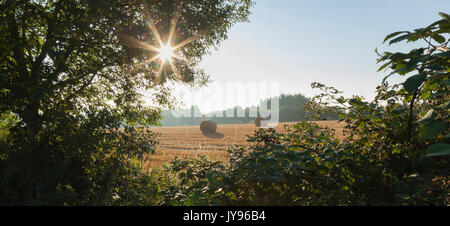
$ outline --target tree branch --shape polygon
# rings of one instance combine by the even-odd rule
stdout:
[[[47,27],[48,26],[45,43],[44,44],[41,50],[40,54],[33,63],[32,65],[31,72],[31,76],[34,77],[36,76],[41,66],[43,61],[47,55],[49,50],[54,44],[55,40],[53,34],[56,22],[56,18],[61,6],[61,0],[55,7],[53,14],[52,14],[51,18],[47,18],[48,23]]]
[[[9,25],[8,28],[10,34],[12,38],[15,42],[13,43],[14,47],[13,46],[14,57],[17,63],[16,67],[22,78],[28,77],[29,74],[28,74],[26,61],[25,56],[23,45],[23,41],[19,36],[19,32],[18,25],[15,18],[15,9],[13,9],[12,15],[10,14],[8,18]]]

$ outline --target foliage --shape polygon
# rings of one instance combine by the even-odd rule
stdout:
[[[161,105],[170,105],[170,90],[164,85],[168,82],[181,82],[200,86],[207,76],[196,66],[203,55],[223,41],[230,26],[237,22],[246,21],[252,2],[248,0],[186,1],[167,0],[163,1],[144,0],[118,1],[60,1],[56,0],[22,1],[0,0],[0,32],[5,35],[0,36],[0,112],[2,116],[2,138],[0,148],[0,204],[29,205],[103,205],[116,204],[147,203],[150,198],[138,197],[143,191],[151,188],[148,178],[135,161],[153,152],[155,134],[138,126],[158,124]],[[172,41],[181,41],[201,32],[202,36],[180,49],[186,61],[176,61],[178,72],[177,76],[165,66],[161,78],[157,78],[159,66],[156,62],[140,64],[156,53],[132,47],[121,38],[122,33],[142,42],[155,44],[157,37],[149,30],[149,20],[153,22],[163,36],[167,36],[175,12],[179,12],[179,23]],[[154,104],[148,107],[142,99],[142,90],[151,90]],[[4,113],[17,116],[17,123],[4,125]],[[115,200],[116,195],[123,198]]]
[[[8,113],[4,113],[0,115],[0,139],[4,140],[8,138],[9,134],[9,128],[10,128],[16,125],[17,121],[18,121],[14,114]]]
[[[389,44],[395,43],[405,40],[412,42],[423,40],[429,45],[425,48],[416,48],[407,53],[403,53],[399,52],[395,53],[386,52],[380,56],[378,62],[385,62],[379,70],[389,67],[393,70],[384,80],[395,74],[402,76],[410,75],[402,85],[402,87],[389,87],[386,81],[379,88],[378,100],[388,102],[388,109],[392,111],[400,104],[395,99],[403,98],[403,103],[407,104],[408,108],[406,122],[406,127],[408,130],[407,139],[413,145],[417,145],[424,142],[431,144],[428,148],[428,154],[433,156],[440,155],[450,155],[448,140],[449,126],[449,105],[450,93],[449,89],[450,83],[450,52],[447,46],[450,38],[444,36],[450,32],[450,17],[444,13],[440,13],[442,19],[433,23],[425,28],[417,29],[412,32],[407,31],[392,33],[386,37],[385,42],[389,40]],[[416,129],[419,133],[418,136],[412,136]]]

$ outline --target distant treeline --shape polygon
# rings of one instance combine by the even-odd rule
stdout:
[[[248,107],[244,109],[242,107],[238,106],[221,111],[218,111],[203,113],[198,106],[191,106],[191,108],[178,110],[175,115],[170,110],[163,110],[162,115],[163,119],[161,121],[162,126],[196,126],[200,124],[202,120],[207,119],[213,120],[218,124],[237,124],[254,123],[255,117],[250,117],[250,111],[257,112],[257,116],[259,116],[259,107],[255,106]],[[292,122],[307,119],[306,111],[304,110],[304,106],[310,99],[301,94],[283,94],[279,96],[279,122]],[[323,120],[334,120],[339,118],[333,113],[321,116]],[[270,99],[265,99],[266,102],[270,108],[271,103]],[[261,100],[259,105],[260,107],[265,100]],[[184,115],[180,117],[175,117],[176,115]],[[185,116],[190,115],[190,118]],[[196,116],[203,116],[201,117],[193,117]],[[244,118],[242,116],[244,112]]]

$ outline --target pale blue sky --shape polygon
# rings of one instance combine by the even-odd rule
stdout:
[[[377,73],[376,55],[374,49],[394,51],[406,46],[389,47],[381,43],[387,34],[397,31],[414,29],[424,27],[439,19],[438,12],[450,12],[450,0],[385,0],[369,1],[343,0],[339,1],[325,0],[310,1],[290,0],[256,0],[249,23],[242,23],[234,25],[229,32],[229,38],[220,45],[219,50],[204,58],[202,66],[214,81],[221,83],[239,81],[247,82],[256,81],[280,81],[280,93],[301,93],[311,97],[315,92],[310,88],[310,84],[315,81],[334,86],[345,92],[346,97],[354,94],[365,95],[369,100],[375,96],[374,91],[385,73],[381,72]],[[190,100],[185,100],[188,105]]]

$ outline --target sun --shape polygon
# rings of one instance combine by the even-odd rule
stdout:
[[[161,48],[158,49],[159,54],[158,57],[162,62],[167,62],[165,61],[171,62],[173,57],[174,57],[174,53],[175,49],[168,44],[166,45],[162,45]]]
[[[180,76],[180,72],[175,65],[175,61],[186,61],[186,59],[183,55],[179,50],[183,47],[201,38],[209,33],[208,30],[200,30],[196,32],[196,33],[180,42],[172,43],[173,38],[176,34],[176,29],[178,21],[182,11],[182,4],[177,4],[172,20],[170,20],[170,27],[168,36],[164,39],[168,41],[164,45],[163,39],[160,35],[158,30],[154,22],[151,18],[147,16],[149,29],[155,38],[158,45],[153,45],[147,42],[144,42],[129,35],[124,32],[119,32],[119,38],[127,45],[133,48],[143,49],[152,52],[157,53],[151,55],[145,60],[135,67],[138,68],[147,65],[154,61],[158,59],[160,60],[160,66],[155,79],[161,76],[163,71],[164,65],[169,64],[172,71],[176,76]],[[150,13],[146,13],[147,15]]]

